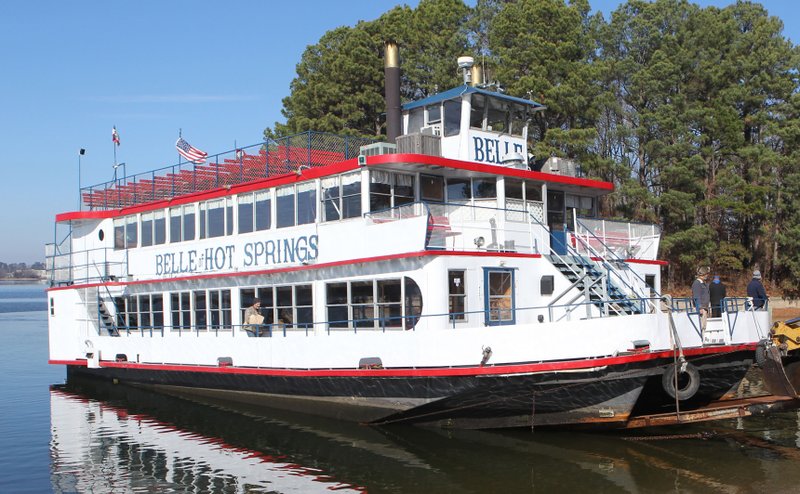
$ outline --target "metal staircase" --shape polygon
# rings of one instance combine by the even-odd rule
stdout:
[[[586,317],[592,317],[592,309],[597,308],[602,316],[641,314],[654,311],[656,307],[649,295],[643,292],[644,282],[630,267],[625,261],[619,258],[608,259],[588,242],[579,236],[572,236],[577,245],[573,246],[571,241],[563,242],[567,254],[560,254],[550,246],[550,254],[545,256],[572,284],[550,302],[552,320],[553,308],[557,306],[564,308],[564,313],[559,319],[567,317],[580,307],[585,307]],[[549,231],[548,227],[531,214],[532,221]],[[601,239],[594,237],[594,241],[605,247]],[[581,254],[577,248],[578,244],[588,255]],[[583,298],[583,303],[578,302]]]
[[[608,269],[601,263],[595,261],[590,258],[572,253],[572,255],[560,255],[552,254],[547,257],[551,262],[572,284],[552,301],[550,305],[573,304],[582,298],[599,309],[603,315],[613,315],[640,314],[646,311],[645,307],[641,300],[634,299],[612,280]],[[562,297],[576,288],[579,294],[575,295],[569,300],[561,302]]]

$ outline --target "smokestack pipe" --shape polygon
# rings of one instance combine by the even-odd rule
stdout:
[[[399,53],[398,47],[396,43],[392,41],[385,42],[385,86],[386,120],[387,138],[388,142],[395,143],[398,136],[400,135],[402,122],[401,116],[400,93],[400,76]]]

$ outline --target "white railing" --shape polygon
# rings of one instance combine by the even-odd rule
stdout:
[[[598,252],[603,258],[612,254],[619,258],[626,259],[657,260],[661,229],[656,225],[623,222],[598,219],[581,218],[576,223],[574,234],[584,240],[575,246],[582,255],[590,255],[589,246]]]

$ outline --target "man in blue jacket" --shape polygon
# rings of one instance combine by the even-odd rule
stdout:
[[[753,277],[747,286],[747,296],[753,299],[753,306],[755,310],[759,310],[764,307],[768,298],[767,294],[761,280],[762,276],[759,270],[755,270],[753,273]]]

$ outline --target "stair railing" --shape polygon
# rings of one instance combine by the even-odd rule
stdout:
[[[625,309],[618,303],[609,300],[608,287],[610,281],[607,268],[605,275],[602,271],[598,277],[591,276],[585,263],[581,264],[582,269],[575,269],[575,263],[570,259],[566,259],[552,248],[550,243],[549,255],[571,272],[576,281],[561,293],[548,305],[552,307],[574,288],[576,288],[583,282],[584,288],[583,293],[573,297],[567,304],[572,304],[582,297],[587,301],[587,317],[591,316],[591,305],[598,307],[603,315],[608,317],[612,312],[616,315],[626,314]],[[571,246],[569,241],[564,244],[571,258],[575,259],[584,257]],[[549,228],[533,215],[529,213],[529,218],[549,233]],[[566,313],[557,319],[559,320],[571,314],[574,309],[566,309]],[[598,296],[600,300],[591,300],[592,295]],[[590,284],[585,283],[585,279],[593,280]],[[553,320],[552,308],[550,314],[550,319]]]
[[[596,258],[601,260],[601,265],[608,270],[609,274],[613,274],[624,287],[640,298],[646,301],[647,308],[651,311],[657,310],[658,308],[654,301],[660,299],[661,295],[654,290],[655,294],[654,298],[650,298],[649,294],[642,294],[634,284],[629,282],[627,277],[622,274],[619,267],[638,280],[642,284],[640,286],[647,286],[645,280],[628,265],[626,261],[619,256],[601,239],[597,236],[577,218],[575,218],[576,226],[579,226],[600,245],[602,246],[604,251],[611,254],[613,262],[609,262],[605,255],[592,246],[588,239],[577,234],[572,236],[589,252],[592,258]]]

